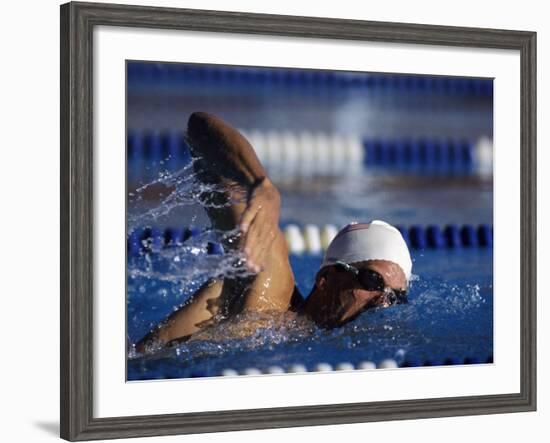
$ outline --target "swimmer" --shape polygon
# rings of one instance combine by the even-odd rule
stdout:
[[[169,316],[136,344],[136,350],[143,353],[150,345],[163,346],[184,341],[205,327],[246,312],[275,313],[293,312],[314,322],[319,326],[328,329],[338,327],[354,319],[367,309],[405,302],[412,266],[409,250],[399,231],[394,227],[382,221],[349,224],[338,233],[327,249],[310,294],[305,299],[298,291],[289,261],[287,243],[279,226],[280,196],[248,141],[235,129],[217,117],[206,113],[198,112],[190,116],[187,130],[192,153],[195,159],[194,168],[200,180],[207,184],[220,185],[226,190],[226,195],[214,194],[208,198],[230,201],[230,205],[209,205],[206,209],[213,228],[225,231],[240,229],[240,243],[224,244],[224,248],[238,249],[244,254],[251,277],[212,279],[197,290],[190,301]]]

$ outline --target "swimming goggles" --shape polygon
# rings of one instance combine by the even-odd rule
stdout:
[[[407,291],[405,290],[390,288],[386,286],[383,276],[379,273],[371,269],[365,268],[359,269],[344,262],[336,261],[333,265],[337,271],[351,272],[355,277],[359,284],[367,291],[379,291],[384,293],[385,300],[384,301],[386,305],[401,304],[407,303]]]

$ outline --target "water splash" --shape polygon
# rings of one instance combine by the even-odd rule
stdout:
[[[128,193],[128,212],[127,220],[128,234],[132,233],[135,229],[154,224],[171,213],[177,208],[199,206],[205,209],[210,208],[224,208],[242,200],[243,194],[236,189],[230,189],[226,186],[216,183],[206,183],[199,179],[200,172],[198,167],[201,157],[194,157],[191,162],[176,172],[161,171],[156,179],[137,188]]]
[[[237,346],[240,350],[253,349],[285,343],[300,341],[310,336],[316,329],[315,325],[304,317],[298,316],[295,312],[265,311],[261,312],[253,311],[242,312],[202,330],[194,334],[187,344],[203,342],[211,342],[222,343],[230,348]]]
[[[240,230],[223,231],[208,228],[180,243],[176,242],[167,246],[150,244],[148,248],[143,250],[137,258],[130,259],[128,263],[128,276],[133,279],[140,277],[181,284],[188,283],[200,278],[246,277],[252,275],[247,268],[244,254],[236,249],[229,249],[224,254],[212,255],[208,253],[209,245],[213,243],[225,244],[231,246],[239,243],[241,236]]]
[[[159,318],[182,306],[199,287],[208,280],[251,276],[244,254],[240,252],[238,246],[241,240],[241,232],[237,229],[222,231],[211,226],[206,226],[184,239],[176,239],[165,245],[164,239],[147,238],[143,240],[138,254],[130,256],[127,263],[127,285],[128,321],[133,323],[133,329],[138,331],[129,344],[129,354],[134,355],[132,340],[137,340],[158,322]],[[200,158],[196,157],[179,171],[161,171],[157,178],[132,190],[128,195],[128,212],[127,231],[128,239],[137,229],[150,228],[161,225],[174,210],[183,208],[187,212],[199,210],[221,209],[243,201],[247,194],[239,187],[207,182],[201,179],[206,173],[200,166]],[[223,254],[209,254],[209,247],[213,244],[223,245]]]
[[[137,353],[134,347],[130,347],[128,358],[133,359],[169,358],[178,360],[185,359],[185,363],[195,362],[210,358],[218,358],[232,354],[260,349],[266,351],[273,351],[277,346],[289,345],[302,342],[311,338],[319,331],[310,321],[291,312],[257,312],[247,311],[215,323],[193,334],[188,341],[169,348],[164,348],[161,343],[151,343],[144,354]]]

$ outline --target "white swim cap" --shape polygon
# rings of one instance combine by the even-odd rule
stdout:
[[[383,221],[375,220],[368,223],[353,223],[349,224],[339,231],[328,247],[325,254],[321,267],[327,266],[339,261],[346,263],[350,263],[377,259],[390,261],[400,266],[404,273],[408,284],[411,275],[412,265],[409,249],[400,232],[393,226]]]

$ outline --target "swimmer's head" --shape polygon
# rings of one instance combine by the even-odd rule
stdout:
[[[406,293],[412,269],[412,262],[408,248],[399,231],[387,223],[377,220],[370,223],[355,223],[347,225],[336,236],[328,247],[320,269],[316,276],[315,286],[305,305],[305,313],[322,327],[336,327],[351,321],[368,308],[406,302]]]
[[[383,260],[392,262],[399,266],[405,275],[408,284],[412,269],[412,263],[409,250],[400,232],[393,226],[383,221],[375,220],[368,223],[350,223],[340,230],[327,248],[321,267],[329,266],[337,262],[349,263],[372,260]]]

